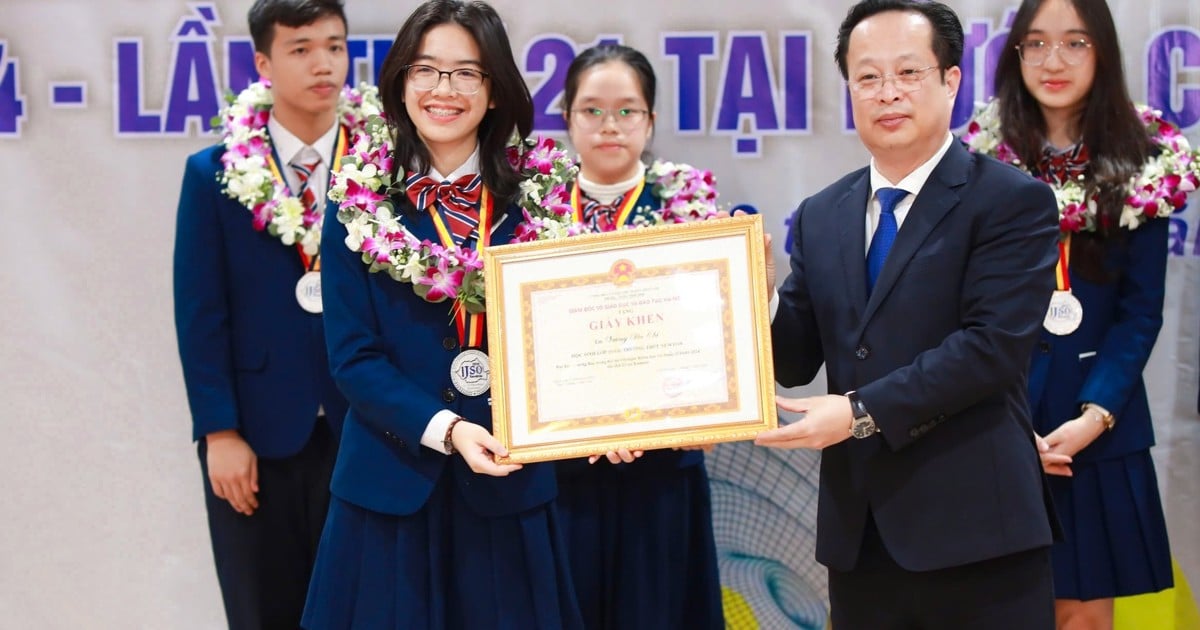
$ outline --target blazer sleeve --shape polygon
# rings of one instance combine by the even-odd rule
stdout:
[[[961,326],[938,345],[917,355],[914,361],[858,389],[890,447],[895,451],[918,439],[911,429],[931,418],[949,418],[985,400],[1001,395],[1017,382],[1024,383],[1032,347],[1037,338],[1054,285],[1053,267],[1057,257],[1057,204],[1049,186],[1025,177],[995,183],[990,194],[987,187],[979,186],[972,195],[988,194],[985,208],[979,209],[958,305]]]
[[[807,384],[814,379],[824,361],[823,351],[816,318],[805,278],[802,226],[806,199],[795,212],[789,234],[791,249],[789,261],[790,273],[779,290],[779,305],[772,323],[772,347],[776,381],[787,388]]]
[[[188,399],[193,418],[193,440],[217,431],[239,428],[233,365],[230,317],[226,283],[228,276],[218,205],[221,201],[215,178],[214,162],[204,159],[212,154],[206,151],[190,156],[186,165],[177,212],[173,268],[174,307],[177,341]]]
[[[405,338],[414,362],[421,362],[432,334],[418,323],[400,320],[387,322],[389,329],[385,330],[376,309],[371,286],[373,278],[360,253],[350,250],[345,243],[347,229],[336,217],[332,203],[325,217],[321,245],[321,273],[325,331],[330,368],[337,385],[350,404],[352,417],[380,433],[399,436],[414,456],[420,454],[422,434],[433,416],[446,405],[428,388],[423,388],[391,362],[388,334]]]
[[[1128,235],[1126,265],[1121,271],[1118,288],[1118,301],[1113,323],[1105,334],[1094,363],[1079,393],[1078,403],[1093,402],[1116,414],[1120,414],[1136,385],[1140,380],[1162,325],[1168,246],[1168,219],[1153,219]],[[1090,316],[1085,310],[1084,317]]]

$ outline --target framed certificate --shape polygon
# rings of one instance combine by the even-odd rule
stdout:
[[[777,424],[761,217],[738,217],[492,247],[484,250],[494,436],[510,451],[497,461],[522,463],[584,456],[621,448],[655,449],[748,439]]]

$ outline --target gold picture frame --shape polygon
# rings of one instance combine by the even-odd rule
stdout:
[[[762,221],[757,214],[491,247],[484,250],[493,433],[510,453],[501,463],[526,463],[592,455],[618,449],[658,449],[745,440],[777,426]]]

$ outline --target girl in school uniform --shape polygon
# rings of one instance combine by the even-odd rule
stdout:
[[[1172,571],[1166,527],[1150,451],[1154,438],[1143,372],[1162,324],[1168,239],[1168,214],[1184,200],[1154,183],[1156,202],[1130,186],[1153,164],[1175,170],[1188,150],[1170,139],[1179,132],[1147,110],[1138,111],[1128,95],[1114,20],[1104,0],[1026,0],[1018,11],[996,72],[996,101],[979,113],[964,138],[969,145],[1026,169],[1055,188],[1059,200],[1061,236],[1058,283],[1030,369],[1030,399],[1038,445],[1066,539],[1052,547],[1058,628],[1068,629],[1112,629],[1114,597],[1159,591],[1172,585]]]
[[[559,510],[566,533],[571,571],[586,626],[590,629],[724,628],[712,523],[709,485],[702,450],[658,450],[641,453],[622,450],[586,459],[558,462]],[[633,226],[705,219],[716,213],[712,174],[686,165],[657,161],[647,165],[642,157],[653,132],[656,75],[643,54],[627,46],[599,46],[583,51],[570,66],[565,80],[564,113],[572,145],[578,153],[580,171],[569,193],[574,219],[591,232],[604,232]]]
[[[325,222],[322,276],[329,357],[334,379],[351,403],[332,480],[333,499],[319,549],[302,625],[311,630],[351,628],[493,628],[557,630],[582,627],[567,568],[559,521],[551,505],[556,489],[553,464],[501,465],[492,456],[506,454],[491,432],[483,302],[471,280],[482,248],[511,241],[522,212],[513,204],[519,195],[520,174],[510,163],[505,150],[514,131],[523,138],[532,128],[532,102],[499,16],[484,2],[431,0],[419,6],[401,28],[380,72],[380,92],[387,123],[375,121],[372,132],[359,138],[330,195],[341,204],[338,219]]]

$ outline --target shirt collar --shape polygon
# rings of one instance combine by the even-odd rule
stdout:
[[[479,145],[477,144],[471,155],[467,158],[465,162],[448,175],[442,175],[436,169],[431,166],[428,173],[429,176],[439,182],[443,182],[447,181],[452,182],[465,175],[479,173]]]
[[[290,164],[307,146],[299,138],[280,123],[272,113],[268,121],[268,129],[272,142],[280,160],[285,164]],[[321,158],[322,162],[326,167],[332,167],[334,144],[341,121],[335,120],[334,124],[311,146]]]
[[[881,188],[894,187],[905,190],[915,197],[923,187],[932,172],[948,150],[954,137],[948,130],[947,135],[938,151],[899,182],[893,184],[879,172],[874,157],[870,163],[870,176],[871,190],[875,191]]]

